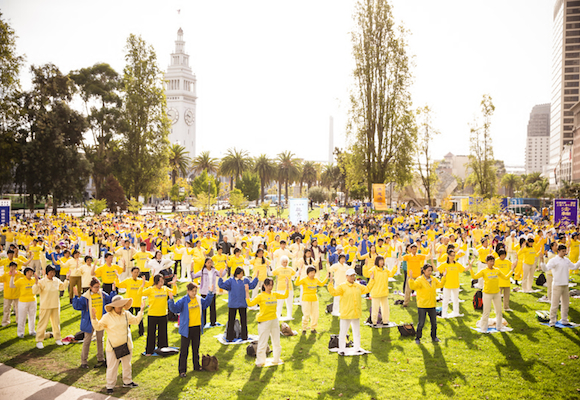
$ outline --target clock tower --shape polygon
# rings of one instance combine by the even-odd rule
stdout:
[[[171,122],[171,131],[169,137],[170,144],[179,144],[185,147],[189,157],[193,159],[196,154],[196,79],[189,64],[189,55],[184,52],[183,30],[180,28],[177,34],[177,39],[175,42],[175,50],[171,55],[170,64],[164,77],[165,83],[165,91],[167,103],[167,114]]]

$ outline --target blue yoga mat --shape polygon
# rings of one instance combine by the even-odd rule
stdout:
[[[155,352],[150,355],[150,357],[152,357],[161,356],[161,355]],[[170,348],[178,350],[180,349],[177,347],[167,346]],[[142,352],[144,353],[141,353],[141,355],[146,356],[146,352]]]
[[[579,328],[580,326],[576,325],[564,325],[560,322],[562,321],[557,321],[555,325],[556,328],[561,328],[559,329],[568,328]],[[541,323],[542,325],[549,326],[549,323]]]
[[[223,325],[218,322],[217,321],[215,326],[211,326],[211,323],[209,322],[204,326],[204,330],[207,329],[218,327],[222,327]]]
[[[499,333],[501,332],[496,329],[495,327],[488,327],[487,332],[488,333]],[[505,330],[500,333],[502,333],[509,332],[513,330],[513,329],[508,327],[504,327]],[[480,328],[475,328],[471,327],[470,329],[474,330],[480,333],[483,333]]]

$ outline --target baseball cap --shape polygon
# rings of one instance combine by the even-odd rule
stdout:
[[[346,276],[356,275],[356,273],[354,269],[351,268],[346,271]]]

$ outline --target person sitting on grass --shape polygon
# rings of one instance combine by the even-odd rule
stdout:
[[[105,306],[106,313],[99,321],[97,318],[97,310],[93,307],[91,310],[91,322],[92,326],[97,332],[105,330],[107,334],[106,356],[107,360],[106,383],[107,393],[112,394],[115,386],[116,386],[119,364],[122,364],[123,378],[123,388],[134,388],[139,386],[132,379],[132,368],[131,364],[133,345],[131,331],[128,325],[137,325],[142,320],[144,311],[145,303],[137,316],[132,315],[128,310],[132,304],[132,299],[124,299],[121,295],[117,295],[112,298],[112,302]],[[128,353],[118,358],[114,349],[126,345]]]
[[[191,343],[193,362],[193,371],[199,371],[203,370],[199,361],[199,355],[200,337],[203,332],[202,317],[207,307],[211,304],[214,295],[212,286],[204,299],[198,295],[198,286],[192,282],[187,284],[187,295],[176,302],[171,298],[168,303],[169,310],[180,315],[179,322],[179,332],[181,336],[181,341],[178,370],[180,377],[186,377],[186,367],[189,349]]]
[[[268,345],[268,339],[271,337],[273,353],[273,364],[282,364],[280,357],[281,353],[280,336],[280,327],[276,312],[278,300],[288,297],[290,285],[290,280],[286,277],[286,290],[284,294],[276,293],[271,293],[274,285],[272,278],[266,278],[263,285],[261,293],[255,299],[250,299],[249,284],[245,284],[246,296],[246,300],[249,306],[259,305],[260,310],[256,318],[258,325],[258,343],[256,355],[256,367],[263,367],[266,361],[266,352]]]
[[[245,297],[245,285],[248,285],[250,289],[254,289],[258,283],[258,278],[256,277],[251,282],[248,278],[244,278],[244,271],[242,267],[237,267],[234,272],[234,276],[224,281],[221,276],[218,281],[218,285],[220,288],[229,292],[228,301],[228,307],[229,309],[226,336],[226,341],[231,342],[235,339],[234,323],[236,318],[236,314],[239,313],[241,326],[241,339],[246,341],[248,337],[247,320],[247,303]]]
[[[441,341],[437,336],[436,291],[439,288],[443,288],[446,281],[446,277],[447,271],[443,272],[443,277],[441,281],[432,276],[433,268],[430,264],[425,264],[421,269],[421,276],[414,280],[413,269],[408,269],[409,278],[408,282],[410,290],[415,290],[417,294],[418,319],[419,319],[416,332],[416,344],[420,344],[423,328],[425,324],[427,314],[429,315],[431,326],[431,338],[434,343],[438,343]]]
[[[494,267],[495,261],[495,257],[492,255],[488,255],[486,259],[487,267],[476,274],[473,273],[471,264],[468,268],[470,272],[472,279],[476,279],[483,278],[484,282],[483,293],[483,309],[480,329],[482,333],[488,333],[489,316],[491,309],[491,303],[493,302],[496,315],[496,329],[499,331],[503,331],[502,318],[502,311],[500,289],[500,278],[504,280],[509,280],[509,278],[513,273],[518,262],[515,262],[512,266],[510,272],[506,275],[497,268]]]
[[[79,297],[77,286],[73,286],[73,290],[74,296],[72,300],[72,304],[74,309],[81,312],[81,319],[80,328],[84,335],[81,357],[81,364],[80,368],[88,369],[88,357],[93,334],[94,332],[89,311],[94,308],[96,309],[96,318],[100,320],[105,313],[105,306],[111,302],[113,297],[118,294],[114,291],[115,285],[113,285],[113,290],[110,294],[105,292],[100,289],[100,281],[94,276],[90,283],[89,290]],[[104,330],[96,331],[97,357],[97,363],[94,368],[98,368],[106,366],[103,349],[103,342]]]

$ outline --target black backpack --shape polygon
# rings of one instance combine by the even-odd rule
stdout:
[[[331,333],[328,347],[329,349],[338,348],[339,346],[339,335],[332,334]],[[349,336],[347,333],[346,338],[346,347],[353,347],[354,345],[353,341],[349,341]]]
[[[234,324],[234,339],[240,339],[241,337],[241,325],[239,320],[237,319],[235,319]],[[228,330],[228,326],[230,321],[229,320],[226,324],[226,333]]]
[[[331,303],[327,305],[326,308],[326,313],[332,313],[333,311],[333,303]]]
[[[539,286],[544,286],[544,285],[547,281],[544,273],[542,271],[536,280],[536,285]]]
[[[379,309],[377,321],[377,324],[381,325],[383,324],[382,315],[382,309]],[[372,324],[372,304],[369,308],[369,316],[366,322],[368,324]]]
[[[473,305],[475,310],[479,310],[483,309],[483,295],[482,290],[477,290],[473,297]]]
[[[412,323],[404,323],[399,325],[398,324],[398,329],[402,337],[413,337],[417,334]]]

